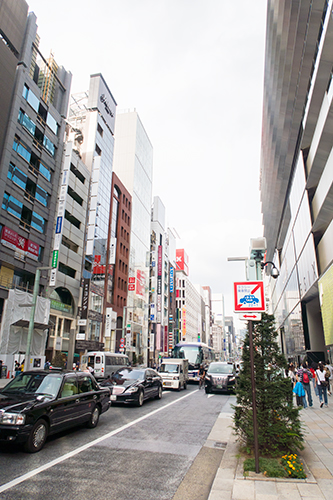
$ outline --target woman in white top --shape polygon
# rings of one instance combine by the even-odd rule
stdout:
[[[319,397],[320,405],[321,409],[325,401],[325,407],[329,406],[328,405],[327,394],[327,388],[325,376],[326,370],[324,370],[324,367],[322,363],[319,363],[318,368],[315,372],[315,382],[319,392]],[[323,399],[323,395],[324,397],[324,402]]]

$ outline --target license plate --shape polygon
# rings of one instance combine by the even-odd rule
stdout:
[[[117,396],[115,395],[111,395],[110,398],[111,401],[116,401],[117,400]]]

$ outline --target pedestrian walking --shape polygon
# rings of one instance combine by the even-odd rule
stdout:
[[[313,378],[312,379],[313,388],[316,396],[320,395],[319,394],[317,384],[316,386],[315,373],[316,369],[318,369],[318,364],[316,362],[312,362],[310,369]]]
[[[15,377],[17,377],[21,372],[21,366],[19,362],[17,361],[15,361],[15,369],[14,367],[15,373]]]
[[[307,398],[309,406],[311,407],[313,406],[313,402],[312,398],[310,381],[312,378],[312,374],[310,370],[308,368],[306,362],[303,362],[300,368],[298,369],[297,373],[297,377],[298,381],[302,383],[305,393],[303,404],[304,408],[307,408],[307,403],[306,398]]]
[[[304,406],[305,403],[306,405],[305,396],[305,391],[301,382],[299,381],[297,381],[293,389],[293,391],[296,395],[296,405],[299,406]]]
[[[333,370],[331,365],[328,363],[325,364],[326,374],[326,380],[328,381],[328,385],[327,389],[328,395],[332,396],[331,395],[331,393],[332,375],[333,377],[332,372]]]
[[[291,363],[288,368],[286,373],[289,378],[290,378],[291,382],[292,388],[294,388],[296,381],[296,379],[294,367],[292,363]]]
[[[324,369],[323,363],[320,362],[318,365],[318,368],[315,373],[316,380],[316,384],[318,388],[319,398],[320,403],[320,407],[321,409],[325,403],[325,407],[329,406],[328,405],[327,394],[327,389],[328,383],[325,376],[326,372]]]

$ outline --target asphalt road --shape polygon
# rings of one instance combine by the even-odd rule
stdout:
[[[193,489],[189,497],[193,500],[207,498],[210,486],[223,454],[223,450],[205,445],[208,436],[220,412],[229,399],[226,395],[207,395],[195,385],[189,385],[187,390],[179,392],[164,391],[162,399],[147,401],[142,408],[114,405],[102,416],[96,429],[81,427],[50,437],[42,450],[36,454],[25,454],[20,447],[0,445],[0,499],[17,500],[60,500],[78,498],[82,500],[159,500],[186,499],[186,493]]]

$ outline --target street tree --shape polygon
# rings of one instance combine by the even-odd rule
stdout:
[[[300,408],[294,406],[291,379],[285,377],[286,360],[277,343],[277,333],[274,326],[274,316],[263,313],[261,321],[253,323],[254,376],[255,380],[258,438],[259,454],[276,456],[282,452],[294,451],[302,449],[304,439],[302,431],[302,426],[299,415]],[[234,429],[243,444],[246,451],[250,454],[254,448],[253,418],[252,403],[251,373],[249,343],[249,329],[244,340],[242,355],[242,368],[236,386],[236,393],[237,403],[234,407]]]

